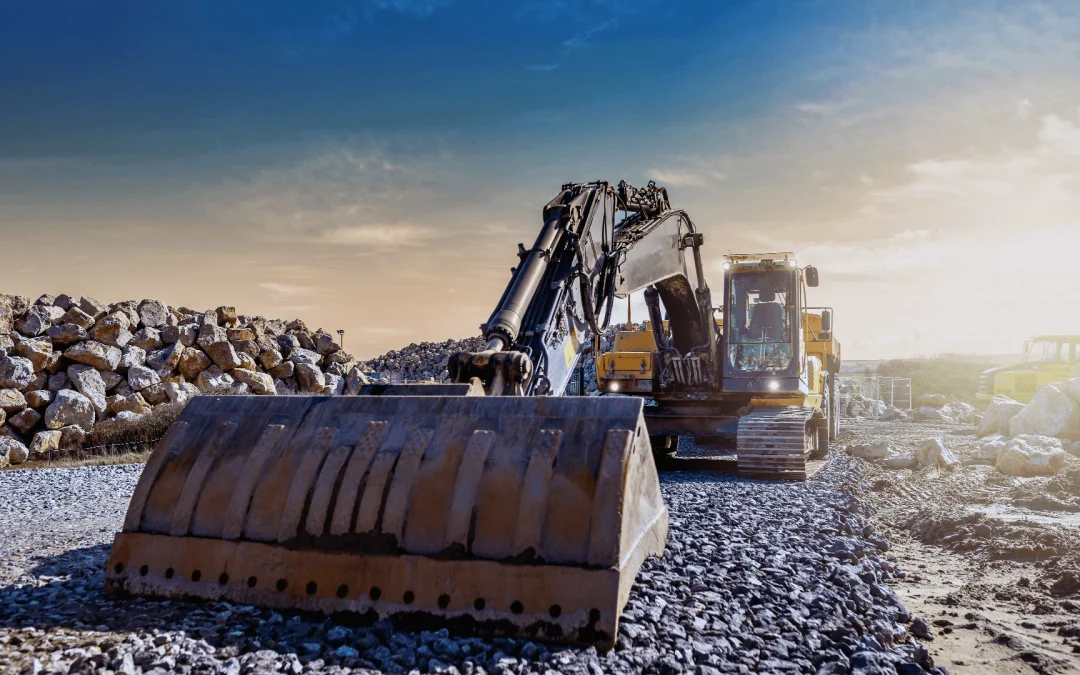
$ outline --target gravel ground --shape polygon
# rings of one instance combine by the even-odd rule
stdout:
[[[963,463],[951,471],[935,467],[894,471],[877,464],[860,463],[864,479],[859,497],[876,508],[872,521],[893,542],[898,558],[912,570],[896,589],[914,615],[924,616],[932,626],[931,651],[955,673],[984,675],[1080,673],[1080,460],[1067,455],[1064,468],[1053,477],[1021,478],[1001,474],[993,466],[974,457],[976,442],[973,427],[938,423],[861,421],[849,424],[847,434],[851,443],[867,443],[886,438],[895,449],[909,452],[929,438],[939,438]]]
[[[609,653],[516,640],[449,636],[446,632],[398,633],[386,620],[369,626],[340,625],[328,620],[222,603],[210,604],[107,598],[102,594],[102,575],[112,535],[119,528],[141,466],[109,466],[0,472],[0,670],[7,672],[187,673],[324,672],[605,673],[921,673],[934,667],[928,652],[907,634],[908,612],[888,585],[904,573],[884,554],[889,545],[867,523],[869,508],[852,495],[868,487],[857,462],[835,452],[826,467],[804,485],[742,480],[718,471],[672,471],[661,478],[672,521],[666,557],[645,563],[623,616],[617,647]]]

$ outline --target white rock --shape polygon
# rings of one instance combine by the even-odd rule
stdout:
[[[0,409],[7,414],[15,414],[27,407],[27,402],[23,392],[16,389],[0,389]]]
[[[203,393],[211,393],[215,390],[221,388],[229,388],[235,383],[234,379],[228,374],[223,372],[216,366],[212,366],[199,373],[195,380],[196,387]]]
[[[29,452],[26,446],[16,439],[4,436],[0,436],[0,468],[9,464],[16,465],[23,463],[28,458]]]
[[[160,374],[163,373],[169,373],[175,370],[182,358],[185,348],[182,343],[175,343],[159,350],[152,351],[147,354],[146,365],[150,367]]]
[[[160,383],[161,379],[155,371],[145,366],[139,365],[134,365],[128,369],[127,380],[130,387],[136,392],[141,391],[150,386]]]
[[[314,351],[302,348],[295,348],[289,355],[289,360],[298,365],[303,364],[317,366],[323,357]]]
[[[165,392],[169,401],[174,403],[178,402],[183,403],[200,394],[200,390],[193,384],[186,382],[179,383],[175,382],[170,382],[165,385]]]
[[[995,462],[998,458],[1008,442],[1008,439],[1002,435],[998,434],[990,436],[984,437],[977,442],[972,456],[977,459]]]
[[[996,395],[989,403],[976,429],[976,433],[979,437],[1000,434],[1007,434],[1009,430],[1009,421],[1026,406],[1004,395]]]
[[[68,377],[78,391],[91,401],[99,419],[104,418],[107,408],[105,383],[99,372],[95,369],[86,365],[76,364],[69,367],[67,371]]]
[[[952,468],[960,464],[959,459],[948,449],[945,446],[941,439],[937,438],[931,438],[923,442],[915,451],[915,458],[920,466],[939,466],[945,468]]]
[[[1010,440],[1001,452],[995,464],[998,471],[1007,475],[1030,477],[1052,475],[1061,469],[1064,462],[1065,454],[1059,439],[1034,435],[1018,435]]]
[[[1080,431],[1080,405],[1070,397],[1057,384],[1048,384],[1039,389],[1030,403],[1009,421],[1009,432],[1012,437],[1022,435],[1063,436]]]
[[[331,373],[324,373],[325,389],[327,390],[323,393],[334,396],[339,396],[343,394],[346,384],[345,378]]]
[[[207,354],[220,369],[224,371],[231,371],[232,369],[242,367],[243,363],[232,344],[226,340],[207,344],[204,348]]]
[[[276,392],[273,380],[268,374],[244,368],[237,368],[230,371],[230,375],[237,381],[245,384],[249,386],[253,393],[260,395],[274,395]]]
[[[144,366],[146,361],[146,352],[141,348],[130,343],[123,351],[121,359],[117,369],[121,371],[126,371],[134,366]]]
[[[52,453],[59,451],[63,432],[58,430],[39,431],[34,437],[29,448],[29,454],[32,459],[42,459],[49,458]]]
[[[85,395],[73,390],[64,390],[57,392],[56,398],[47,409],[45,417],[46,427],[52,431],[67,426],[78,426],[87,432],[92,430],[96,416],[94,404]]]
[[[939,409],[944,407],[948,401],[945,395],[928,393],[919,397],[918,402],[921,407],[930,407]]]
[[[104,344],[91,340],[76,344],[64,351],[64,356],[72,361],[88,365],[101,370],[116,370],[122,357],[122,351],[117,347]]]
[[[28,359],[17,356],[8,356],[0,358],[0,388],[11,388],[21,390],[25,390],[34,376],[34,370],[33,363]]]
[[[143,300],[138,306],[137,310],[141,325],[145,327],[156,328],[165,325],[170,312],[165,304],[155,300]]]
[[[953,423],[954,421],[945,410],[928,406],[924,406],[919,408],[916,414],[917,419],[925,421],[941,422],[946,423]]]

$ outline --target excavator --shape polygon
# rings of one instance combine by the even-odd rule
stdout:
[[[645,558],[663,556],[669,522],[654,459],[658,438],[707,432],[730,421],[758,437],[755,452],[778,457],[784,471],[803,457],[827,414],[820,365],[809,365],[798,324],[806,315],[796,283],[805,273],[787,263],[758,261],[733,293],[727,330],[747,317],[746,334],[724,344],[700,258],[703,237],[685,212],[671,207],[666,188],[600,181],[566,184],[543,210],[543,225],[531,249],[519,245],[519,263],[483,330],[485,349],[450,357],[450,384],[366,385],[356,397],[195,397],[148,459],[109,557],[104,588],[111,594],[218,600],[326,614],[348,613],[372,620],[386,616],[403,626],[447,625],[469,632],[611,647],[634,579]],[[667,312],[667,329],[654,334],[656,379],[642,395],[566,396],[575,370],[610,320],[614,299],[645,289],[655,325],[660,326],[659,302]],[[789,322],[786,332],[775,326],[776,313]],[[773,407],[750,408],[765,397]],[[738,415],[760,421],[744,427]]]

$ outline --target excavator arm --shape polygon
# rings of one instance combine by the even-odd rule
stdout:
[[[634,188],[624,181],[615,186],[605,182],[569,184],[544,208],[544,224],[531,250],[519,245],[520,265],[512,270],[512,277],[494,312],[482,328],[487,344],[483,352],[454,354],[449,362],[450,379],[461,384],[478,379],[488,395],[559,395],[565,392],[574,369],[590,339],[609,324],[614,299],[646,288],[651,313],[659,313],[659,299],[668,311],[672,340],[657,332],[659,353],[689,353],[698,348],[713,352],[716,344],[708,287],[704,282],[700,251],[702,238],[685,212],[671,209],[666,190],[651,182],[644,188]],[[684,253],[689,248],[693,253],[699,287],[692,288]]]
[[[615,296],[647,287],[668,306],[674,346],[694,349],[710,341],[695,318],[708,312],[707,289],[691,290],[683,256],[687,247],[697,252],[701,239],[684,213],[670,209],[663,189],[598,182],[566,185],[544,209],[544,225],[531,249],[519,251],[520,263],[483,330],[488,342],[483,352],[455,354],[449,365],[456,384],[369,386],[356,397],[196,397],[154,450],[134,491],[122,532],[116,534],[104,581],[108,593],[171,598],[200,598],[323,613],[346,612],[371,618],[389,617],[406,626],[445,624],[482,633],[614,646],[619,616],[644,558],[663,554],[668,522],[639,398],[543,396],[562,393],[588,339],[608,323]]]

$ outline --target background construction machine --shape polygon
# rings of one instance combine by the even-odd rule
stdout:
[[[685,355],[673,347],[675,324],[661,320],[658,294],[650,289],[644,292],[651,319],[642,330],[616,332],[613,351],[597,355],[597,387],[603,392],[640,396],[650,401],[644,412],[655,451],[674,454],[680,435],[706,440],[735,440],[739,472],[746,476],[803,480],[807,477],[807,459],[826,452],[838,429],[836,377],[840,367],[840,347],[832,332],[832,309],[808,307],[807,288],[819,285],[815,267],[800,268],[791,252],[725,256],[724,305],[716,310],[722,315],[707,322],[718,335],[716,348]]]
[[[138,484],[106,570],[107,591],[168,597],[198,597],[324,612],[344,611],[414,623],[448,622],[492,633],[613,646],[620,612],[643,559],[663,554],[668,522],[648,437],[696,431],[678,405],[715,398],[728,387],[748,403],[765,398],[788,406],[757,410],[745,417],[755,453],[791,466],[791,439],[805,450],[829,407],[812,401],[822,369],[807,362],[803,335],[802,270],[761,260],[733,279],[731,322],[745,320],[746,332],[722,347],[699,254],[703,239],[685,212],[671,208],[665,189],[596,182],[567,184],[544,209],[544,223],[531,250],[519,245],[519,264],[484,329],[485,350],[453,355],[448,366],[455,385],[370,386],[357,397],[200,397],[193,400],[152,454]],[[662,300],[671,329],[656,337],[659,393],[667,417],[651,417],[647,428],[642,397],[563,397],[586,345],[609,323],[614,298],[645,288],[657,319]],[[769,317],[758,308],[771,297],[778,303]],[[686,251],[694,257],[696,285],[687,270]]]
[[[996,395],[1004,395],[1024,404],[1030,402],[1038,389],[1047,384],[1063,381],[1072,375],[1074,369],[1080,369],[1080,335],[1047,335],[1034,337],[1024,343],[1021,362],[988,369],[981,374],[977,401],[986,404]]]

